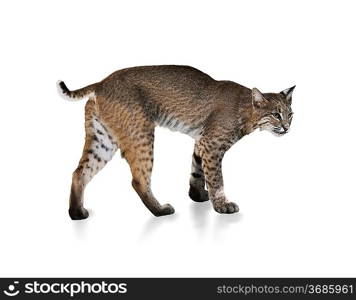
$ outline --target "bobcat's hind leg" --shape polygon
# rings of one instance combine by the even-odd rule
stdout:
[[[144,204],[151,212],[154,216],[162,216],[172,214],[174,213],[174,208],[169,204],[161,205],[155,198],[151,190],[151,176],[153,164],[153,152],[154,132],[154,128],[153,124],[148,123],[143,126],[140,126],[141,129],[139,135],[135,138],[131,137],[124,140],[122,144],[120,141],[120,146],[122,153],[122,155],[129,163],[132,175],[132,185]]]
[[[106,164],[114,155],[117,149],[117,143],[97,116],[90,109],[94,104],[89,100],[86,107],[86,119],[85,123],[86,131],[86,138],[82,156],[77,168],[73,173],[70,200],[69,215],[74,220],[86,219],[89,215],[88,211],[84,208],[84,202],[83,197],[85,188],[88,183]]]
[[[199,153],[198,145],[196,144],[195,143],[194,150],[192,160],[191,174],[189,184],[190,182],[189,195],[190,197],[193,201],[200,202],[208,201],[209,199],[208,192],[205,188],[205,178],[204,173],[202,167],[202,159]]]

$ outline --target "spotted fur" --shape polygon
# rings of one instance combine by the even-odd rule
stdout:
[[[87,184],[106,164],[113,156],[118,148],[131,167],[132,185],[147,208],[156,216],[172,214],[174,210],[170,204],[161,205],[154,196],[151,189],[151,176],[153,161],[154,127],[161,126],[189,135],[195,140],[191,171],[189,195],[192,200],[200,202],[211,200],[216,211],[220,213],[233,213],[238,211],[238,207],[235,203],[228,201],[224,193],[221,165],[224,154],[235,142],[256,129],[268,130],[277,135],[282,135],[289,131],[292,118],[291,106],[293,87],[278,93],[262,93],[257,89],[250,89],[230,81],[217,81],[199,70],[186,66],[147,66],[120,70],[110,75],[102,81],[71,92],[62,81],[56,83],[60,94],[68,100],[88,99],[85,110],[85,121],[86,139],[81,160],[73,174],[69,213],[72,219],[83,219],[89,216],[83,204],[83,193]]]

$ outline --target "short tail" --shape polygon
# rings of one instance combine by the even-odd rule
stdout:
[[[95,84],[90,85],[86,87],[77,90],[71,91],[69,90],[63,81],[58,81],[57,84],[57,90],[61,97],[69,101],[78,101],[84,99],[84,98],[93,97],[95,96]]]

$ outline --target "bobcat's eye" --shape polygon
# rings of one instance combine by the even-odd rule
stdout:
[[[272,113],[272,114],[276,119],[281,120],[281,116],[280,113]]]

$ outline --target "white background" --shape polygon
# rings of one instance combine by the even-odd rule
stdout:
[[[61,1],[5,1],[0,4],[1,51],[0,64],[1,111],[0,268],[0,276],[356,276],[355,198],[355,81],[356,25],[354,1],[98,1]],[[127,163],[117,155],[87,187],[85,203],[91,214],[86,221],[72,222],[67,213],[71,177],[80,157],[84,140],[83,120],[85,102],[70,103],[63,100],[56,93],[55,83],[59,79],[65,80],[69,88],[75,89],[100,80],[114,71],[126,67],[151,64],[188,64],[203,70],[215,78],[233,80],[251,88],[255,86],[264,92],[277,92],[296,84],[293,106],[295,114],[291,133],[279,139],[266,132],[256,132],[238,142],[226,155],[224,162],[225,189],[229,199],[238,203],[241,212],[234,215],[220,215],[213,211],[210,203],[193,203],[187,195],[193,142],[188,136],[158,128],[156,134],[153,191],[161,203],[170,202],[176,209],[176,215],[159,218],[152,216],[131,187],[131,177]]]

